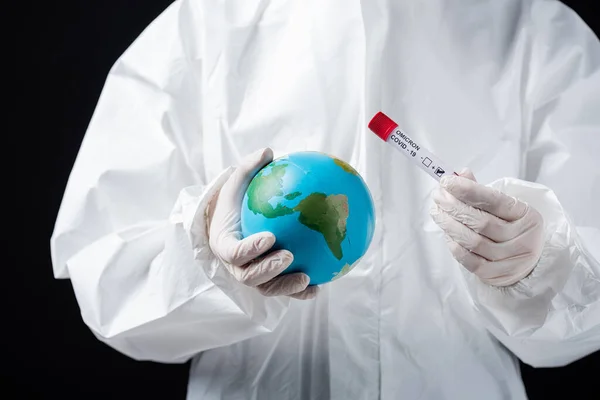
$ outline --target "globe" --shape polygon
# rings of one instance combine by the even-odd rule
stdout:
[[[337,158],[321,152],[306,151],[293,153],[274,160],[259,171],[252,179],[243,198],[241,221],[242,236],[246,237],[252,234],[265,231],[273,232],[276,240],[272,250],[285,249],[294,254],[294,261],[282,274],[303,272],[309,276],[311,286],[323,284],[339,278],[347,274],[366,252],[372,240],[375,224],[375,217],[373,201],[367,186],[357,171],[347,163]]]

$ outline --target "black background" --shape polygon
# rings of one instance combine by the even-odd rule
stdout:
[[[37,194],[41,217],[36,224],[36,235],[28,239],[37,251],[33,253],[33,271],[28,270],[26,281],[32,307],[15,308],[23,332],[15,342],[4,342],[7,358],[3,357],[3,375],[8,373],[9,387],[15,385],[18,391],[8,398],[108,398],[113,399],[152,398],[185,399],[189,365],[170,365],[133,361],[99,342],[84,325],[69,280],[53,280],[49,251],[49,241],[66,181],[110,67],[146,26],[171,3],[167,0],[72,0],[46,4],[48,8],[39,36],[38,68],[41,139],[38,143],[41,179],[45,191]],[[584,378],[600,371],[600,354],[597,353],[563,368],[538,369],[522,366],[523,376],[531,400],[553,398],[565,388],[569,398],[588,399],[595,391],[596,381]],[[566,1],[599,35],[600,17],[593,9],[594,0],[586,1]],[[24,305],[22,301],[13,304]]]

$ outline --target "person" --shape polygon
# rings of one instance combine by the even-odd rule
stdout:
[[[517,359],[535,367],[562,366],[600,349],[600,170],[594,157],[600,152],[600,43],[575,12],[557,1],[367,1],[209,2],[175,0],[112,66],[68,183],[51,242],[55,278],[70,278],[84,321],[99,340],[134,359],[170,363],[192,362],[188,388],[189,399],[526,399]],[[294,257],[287,251],[268,252],[275,239],[268,231],[242,239],[239,230],[241,197],[254,173],[274,157],[301,150],[318,150],[348,161],[363,176],[373,195],[377,218],[374,237],[367,253],[345,277],[316,288],[304,274],[279,275]],[[390,115],[405,131],[450,165],[470,167],[440,184],[409,163],[367,129],[368,120],[380,110]]]

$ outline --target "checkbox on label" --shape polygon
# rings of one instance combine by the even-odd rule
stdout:
[[[427,167],[431,166],[432,160],[427,157],[421,162]]]

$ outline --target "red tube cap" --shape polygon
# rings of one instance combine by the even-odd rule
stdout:
[[[368,125],[369,129],[373,132],[383,140],[386,141],[390,135],[399,125],[396,123],[382,112],[378,112],[372,119]]]

